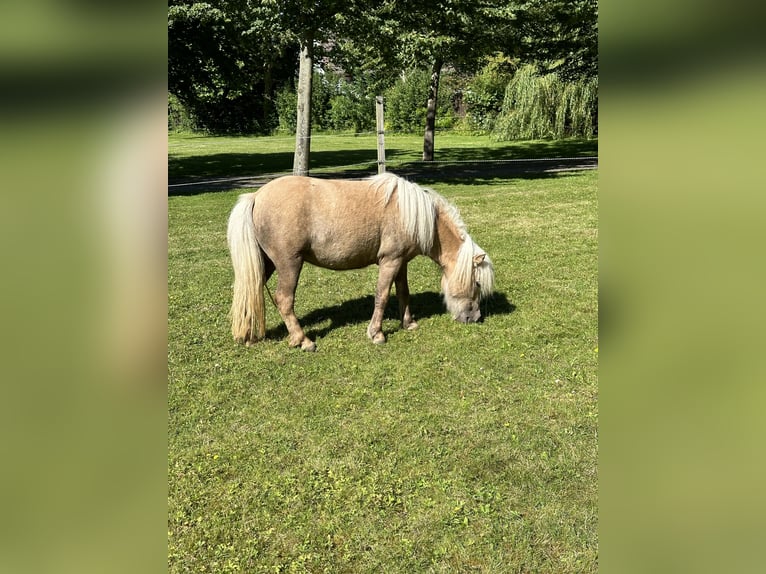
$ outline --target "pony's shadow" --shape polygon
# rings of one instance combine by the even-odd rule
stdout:
[[[314,310],[299,318],[299,321],[309,337],[313,339],[322,338],[334,330],[346,326],[368,323],[372,316],[374,305],[374,296],[368,295],[335,305]],[[410,308],[417,321],[448,313],[444,304],[442,295],[434,292],[412,293],[410,297]],[[481,310],[484,317],[509,314],[516,310],[516,306],[510,302],[505,294],[496,292],[481,303]],[[392,293],[385,311],[384,319],[399,319],[398,301]],[[266,338],[275,339],[287,337],[288,332],[283,322],[276,327],[267,330]],[[386,331],[387,336],[392,331]]]

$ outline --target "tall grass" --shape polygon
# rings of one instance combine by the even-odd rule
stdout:
[[[498,117],[493,134],[499,140],[536,139],[560,139],[570,137],[580,137],[589,138],[594,135],[595,119],[598,91],[597,79],[584,79],[568,82],[563,80],[555,73],[541,75],[535,66],[528,65],[519,69],[507,85],[501,111]]]

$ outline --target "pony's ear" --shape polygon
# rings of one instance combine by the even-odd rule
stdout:
[[[484,260],[486,256],[485,252],[477,255],[476,254],[473,258],[473,263],[475,267],[478,267]]]

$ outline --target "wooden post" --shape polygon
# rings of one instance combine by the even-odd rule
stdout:
[[[313,60],[313,40],[309,37],[302,42],[299,64],[299,76],[297,90],[297,111],[296,142],[294,158],[293,175],[309,176],[309,163],[311,136],[311,103]]]
[[[376,115],[377,137],[377,160],[378,174],[384,173],[386,170],[385,161],[384,118],[384,101],[382,96],[376,96]]]

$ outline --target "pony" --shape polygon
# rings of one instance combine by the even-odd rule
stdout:
[[[228,219],[227,240],[234,272],[233,295],[230,317],[233,339],[249,346],[265,337],[265,311],[264,286],[276,270],[278,278],[275,294],[272,298],[288,330],[290,346],[313,352],[317,346],[304,332],[294,312],[295,293],[303,263],[333,270],[359,269],[376,263],[379,267],[373,314],[366,335],[376,344],[386,343],[381,323],[393,283],[396,287],[402,329],[412,330],[418,327],[409,307],[407,263],[420,254],[431,258],[442,270],[441,286],[445,305],[456,321],[473,324],[481,319],[480,300],[489,296],[494,289],[494,270],[490,258],[470,237],[456,207],[439,194],[388,172],[362,180],[330,180],[299,176],[285,176],[272,180],[257,191],[240,196]]]

